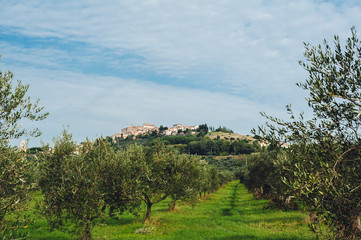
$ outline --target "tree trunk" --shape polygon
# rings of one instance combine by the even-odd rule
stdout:
[[[151,208],[153,204],[153,202],[152,204],[149,200],[147,203],[147,209],[146,216],[144,222],[147,223],[150,221],[151,212]]]
[[[106,209],[107,205],[105,203],[101,209],[100,218],[102,217]]]
[[[81,240],[91,240],[91,221],[86,221],[84,228],[84,230],[81,237]]]
[[[291,202],[291,200],[295,197],[293,196],[288,196],[285,201],[285,205],[289,205]]]
[[[360,236],[361,234],[361,228],[360,215],[359,215],[352,217],[351,221],[352,221],[353,230],[357,233],[354,235]]]
[[[317,217],[314,209],[311,209],[310,212],[309,217],[311,222],[313,222],[315,219]]]
[[[110,206],[109,211],[109,217],[114,217],[114,213],[115,207],[114,206]]]
[[[169,203],[169,212],[173,212],[175,210],[176,204],[176,200],[175,200],[171,199],[173,200]]]

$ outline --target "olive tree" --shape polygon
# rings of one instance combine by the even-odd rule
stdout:
[[[167,169],[169,176],[168,190],[171,200],[169,203],[169,211],[174,211],[176,206],[177,201],[182,200],[180,201],[189,202],[194,206],[198,200],[198,193],[199,191],[197,181],[200,177],[202,169],[200,159],[201,158],[187,154],[179,154],[178,152],[174,152],[169,156],[167,161],[168,165]]]
[[[114,217],[114,211],[118,211],[118,213],[122,213],[127,210],[137,215],[139,206],[140,206],[141,202],[138,190],[138,184],[136,180],[140,174],[139,170],[142,169],[138,163],[144,159],[144,149],[139,145],[128,145],[128,146],[115,152],[114,148],[107,149],[107,153],[112,153],[113,157],[102,159],[98,170],[99,178],[99,185],[102,191],[105,205],[103,206],[102,211],[109,207],[109,216]]]
[[[0,219],[0,239],[7,239],[20,237],[21,235],[17,234],[17,230],[25,226],[28,221],[27,217],[23,214],[25,206],[25,202],[29,199],[29,195],[31,188],[30,177],[32,166],[26,159],[24,152],[7,146],[0,146]]]
[[[17,81],[17,84],[14,83],[14,76],[12,72],[8,71],[2,71],[0,68],[0,140],[2,144],[6,143],[10,139],[14,138],[18,138],[24,134],[28,134],[31,136],[38,136],[42,133],[37,128],[29,131],[22,127],[20,123],[21,120],[26,119],[34,121],[42,120],[46,118],[48,114],[43,112],[43,107],[39,107],[39,99],[34,102],[31,101],[30,97],[26,96],[26,94],[29,88],[29,85],[23,85],[21,81]]]
[[[43,213],[49,223],[50,227],[66,231],[78,236],[82,239],[91,239],[91,235],[92,221],[101,216],[101,208],[104,204],[103,194],[99,185],[100,181],[100,176],[98,173],[100,159],[107,160],[113,157],[112,153],[107,151],[109,144],[96,144],[88,140],[78,147],[72,139],[71,135],[64,131],[62,137],[54,138],[54,147],[51,148],[47,145],[43,147],[44,151],[41,157],[43,161],[40,171],[41,174],[39,182],[39,186],[44,197],[42,208]]]
[[[15,230],[24,225],[26,221],[22,221],[18,214],[23,212],[24,202],[28,199],[30,187],[30,179],[28,175],[32,170],[31,164],[26,160],[26,156],[19,149],[9,146],[9,140],[20,137],[26,134],[36,137],[40,135],[40,131],[36,129],[28,131],[20,125],[23,119],[34,120],[34,121],[43,120],[49,114],[43,112],[43,107],[38,106],[39,100],[32,102],[30,98],[26,94],[30,85],[23,85],[21,81],[14,82],[14,76],[12,72],[8,71],[2,71],[0,68],[0,174],[0,238],[11,238],[16,237]],[[9,215],[17,213],[17,217],[13,216],[10,220]]]
[[[334,36],[334,48],[325,40],[322,45],[312,46],[305,44],[305,60],[300,63],[308,73],[308,79],[304,82],[296,84],[310,93],[307,101],[314,114],[314,119],[305,121],[302,113],[298,118],[293,113],[290,106],[287,106],[287,110],[290,115],[290,122],[262,114],[277,125],[267,124],[268,128],[259,128],[268,140],[274,142],[279,146],[281,142],[291,143],[291,147],[280,151],[275,162],[283,171],[283,182],[298,201],[300,205],[306,207],[314,214],[312,226],[313,230],[330,238],[343,239],[360,239],[361,233],[360,215],[361,211],[361,142],[360,134],[361,117],[361,46],[354,27],[343,49],[338,36]],[[320,232],[317,224],[320,221],[324,223],[319,226],[328,226],[328,230]]]
[[[170,175],[168,163],[167,161],[172,152],[166,149],[165,149],[164,145],[158,145],[151,149],[147,149],[144,147],[138,146],[138,150],[133,162],[133,167],[132,172],[138,174],[134,180],[137,184],[137,191],[140,195],[140,199],[146,204],[146,211],[145,222],[149,222],[151,215],[151,210],[153,205],[162,201],[169,196],[169,191]]]
[[[148,148],[138,145],[131,145],[127,147],[131,160],[128,165],[132,167],[127,171],[132,174],[128,186],[133,186],[130,187],[133,199],[138,197],[146,206],[145,222],[150,222],[151,210],[153,205],[162,201],[171,196],[170,209],[173,210],[177,200],[195,201],[198,191],[198,181],[200,173],[200,162],[198,158],[189,155],[181,154],[176,150],[171,148],[166,148],[163,144],[158,144],[152,148]]]
[[[197,189],[199,194],[199,198],[201,198],[203,192],[203,196],[206,196],[207,192],[209,194],[218,190],[224,182],[222,182],[222,180],[226,180],[227,181],[232,178],[230,175],[230,178],[226,177],[227,173],[224,172],[225,176],[222,176],[222,171],[218,170],[215,166],[209,165],[208,164],[205,160],[201,160],[198,164],[199,164],[200,172],[197,179],[195,179],[196,189]]]

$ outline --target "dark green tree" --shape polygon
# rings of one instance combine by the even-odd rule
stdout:
[[[203,124],[199,125],[199,126],[197,130],[198,133],[199,131],[199,134],[197,135],[203,136],[207,134],[209,130],[207,124]]]
[[[167,131],[168,127],[161,125],[160,124],[159,131],[161,133],[163,133],[166,129]]]

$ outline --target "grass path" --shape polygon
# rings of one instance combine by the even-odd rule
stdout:
[[[296,211],[285,211],[270,209],[266,209],[267,204],[267,200],[255,200],[251,194],[249,194],[244,186],[235,181],[228,184],[217,192],[209,196],[194,208],[186,205],[179,206],[176,212],[167,212],[167,201],[162,202],[154,206],[152,213],[152,220],[149,225],[144,226],[141,220],[130,215],[121,216],[120,220],[107,219],[97,222],[92,232],[94,239],[185,239],[189,240],[194,239],[209,239],[220,240],[233,239],[272,240],[285,239],[289,240],[300,239],[315,239],[311,231],[308,229],[306,221],[307,215]],[[28,227],[31,230],[30,239],[72,239],[66,234],[56,231],[51,233],[46,230],[46,222],[39,217],[36,221],[35,225]]]

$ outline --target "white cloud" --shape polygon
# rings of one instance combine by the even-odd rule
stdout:
[[[304,94],[295,87],[296,82],[304,80],[307,76],[298,64],[303,52],[302,41],[318,44],[325,38],[331,41],[333,34],[340,34],[343,38],[349,35],[351,26],[361,27],[361,4],[357,1],[328,1],[314,0],[292,1],[287,0],[263,1],[214,0],[180,1],[159,0],[155,1],[39,1],[15,1],[2,2],[0,12],[2,19],[0,23],[0,33],[7,33],[22,37],[32,37],[46,41],[57,41],[60,45],[55,47],[50,44],[23,47],[20,43],[0,39],[0,52],[13,61],[9,66],[21,79],[30,81],[31,86],[57,120],[50,118],[49,125],[64,124],[76,125],[76,131],[87,133],[111,133],[116,121],[120,128],[129,123],[146,121],[161,124],[170,124],[174,121],[191,121],[226,125],[243,131],[261,120],[256,112],[262,110],[277,112],[283,105],[292,102],[301,110]],[[102,63],[110,68],[140,72],[150,72],[159,78],[135,77],[131,80],[114,76],[105,78],[100,70],[96,76],[85,74],[77,68],[77,64]],[[84,47],[74,52],[61,46],[61,42],[78,44]],[[159,83],[163,76],[167,76],[167,87]],[[182,80],[187,87],[177,88]],[[81,125],[85,118],[89,123]],[[124,56],[135,56],[124,60]]]
[[[198,72],[206,72],[214,67],[237,73],[237,69],[246,69],[245,65],[253,64],[247,59],[255,59],[260,64],[265,64],[270,61],[282,62],[284,60],[295,62],[302,50],[299,43],[303,41],[318,41],[327,35],[347,31],[351,25],[357,24],[360,19],[359,14],[344,16],[344,12],[354,11],[355,7],[346,5],[345,9],[336,6],[331,3],[325,3],[318,1],[288,1],[284,0],[266,4],[262,1],[254,1],[246,3],[239,1],[194,1],[190,2],[178,1],[108,1],[104,2],[84,1],[63,1],[59,2],[39,1],[29,1],[21,2],[15,5],[5,4],[2,8],[2,21],[1,25],[28,35],[44,37],[56,37],[85,42],[109,48],[121,54],[124,50],[131,51],[146,58],[148,67],[160,73],[164,73],[176,76]],[[232,81],[235,85],[240,81],[237,77],[233,77]],[[288,45],[283,43],[284,38],[288,39]],[[274,54],[280,51],[284,54]],[[234,63],[230,67],[229,62]]]
[[[256,120],[260,110],[267,106],[248,101],[236,96],[232,96],[221,93],[211,92],[186,88],[178,88],[130,79],[77,74],[71,72],[48,70],[38,70],[23,68],[16,77],[26,78],[32,84],[29,92],[31,96],[40,98],[40,103],[45,106],[50,115],[48,119],[40,123],[25,123],[29,127],[40,127],[43,132],[42,140],[49,142],[54,136],[59,134],[64,126],[69,126],[77,141],[81,141],[88,137],[94,138],[101,135],[106,136],[112,135],[131,123],[137,124],[150,123],[158,125],[171,125],[178,122],[186,124],[199,124],[206,123],[212,126],[224,125],[244,134],[250,134],[250,129],[262,123],[262,119]],[[39,75],[52,79],[52,81],[41,82],[38,78]],[[278,110],[267,107],[270,112],[281,114]],[[31,145],[37,145],[38,141],[32,140]],[[77,79],[71,83],[69,79]]]

